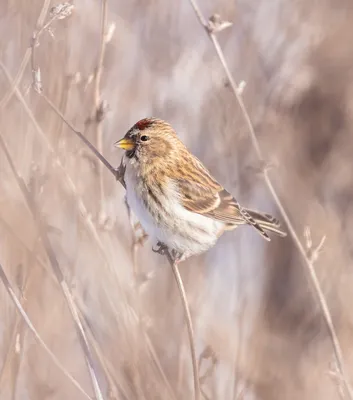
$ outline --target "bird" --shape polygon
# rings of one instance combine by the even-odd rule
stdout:
[[[167,249],[171,251],[175,262],[180,262],[206,251],[215,245],[220,236],[226,231],[232,230],[241,225],[251,225],[265,240],[270,241],[269,231],[282,237],[287,235],[281,228],[279,221],[271,215],[242,207],[238,202],[211,174],[198,158],[191,153],[180,139],[170,124],[161,119],[152,117],[139,120],[129,129],[123,138],[115,143],[115,147],[125,150],[122,160],[125,169],[124,176],[127,204],[139,221],[143,229],[158,246],[159,251]]]

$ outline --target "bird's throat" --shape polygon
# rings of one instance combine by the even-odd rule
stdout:
[[[136,154],[136,149],[134,149],[126,151],[126,157],[130,159],[132,159]]]

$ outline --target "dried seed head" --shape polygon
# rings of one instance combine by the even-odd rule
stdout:
[[[107,101],[106,100],[102,100],[98,107],[96,111],[96,120],[97,122],[101,122],[105,117],[107,113],[109,110],[109,105]]]
[[[207,28],[210,33],[216,33],[221,31],[233,25],[232,24],[232,23],[228,21],[223,21],[219,14],[213,14],[209,19]]]
[[[51,8],[50,13],[50,17],[54,19],[64,19],[70,16],[71,15],[74,8],[74,5],[71,4],[67,2],[63,3],[60,3],[57,5]]]

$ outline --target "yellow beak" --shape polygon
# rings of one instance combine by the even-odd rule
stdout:
[[[123,138],[115,143],[115,147],[118,147],[128,151],[129,150],[133,150],[135,146],[135,144],[133,140],[128,138]]]

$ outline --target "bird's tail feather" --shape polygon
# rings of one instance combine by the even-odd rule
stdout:
[[[242,213],[244,218],[248,224],[252,225],[268,242],[271,238],[267,235],[266,231],[274,233],[282,237],[288,236],[284,231],[280,229],[280,223],[277,219],[272,216],[268,214],[248,209],[242,209]]]

